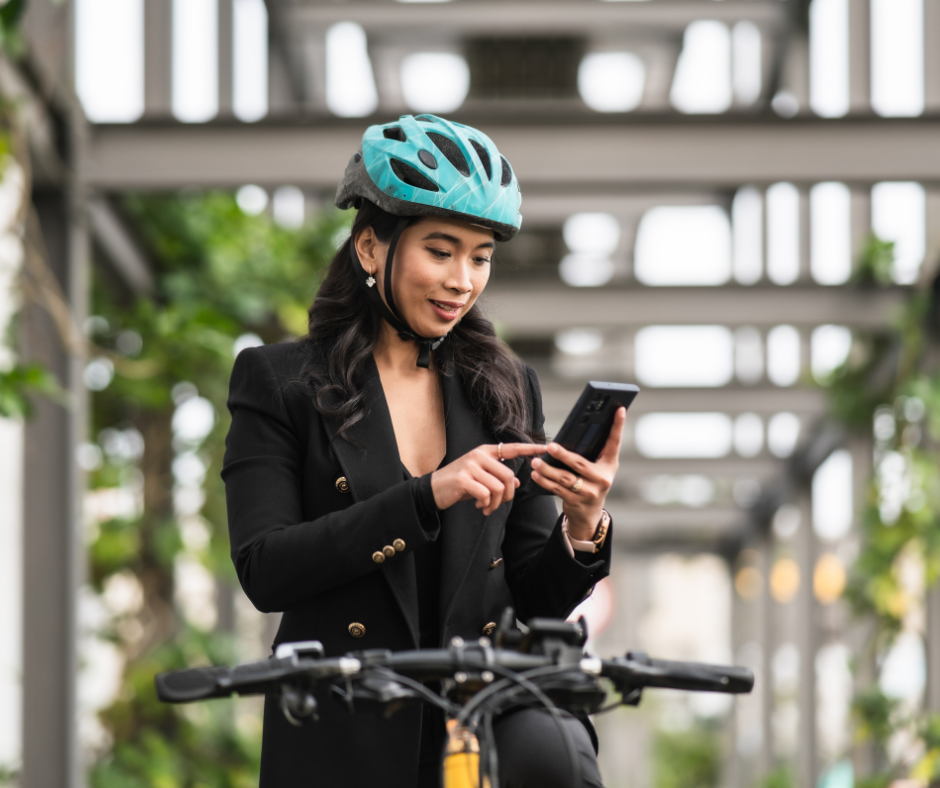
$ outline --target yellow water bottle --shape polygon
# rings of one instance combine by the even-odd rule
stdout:
[[[444,774],[444,788],[480,788],[479,772],[480,760],[480,747],[477,737],[466,727],[458,727],[456,719],[447,720],[448,739],[443,768]],[[487,777],[484,781],[484,788],[490,788],[490,781]]]

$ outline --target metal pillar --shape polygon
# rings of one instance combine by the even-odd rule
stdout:
[[[75,506],[78,480],[74,454],[74,440],[81,413],[38,399],[35,417],[25,427],[23,619],[23,765],[22,788],[74,787],[81,784],[77,752],[76,711],[77,633],[75,611],[77,586],[76,558],[80,551]],[[33,195],[49,266],[66,294],[76,285],[70,270],[72,243],[68,199],[59,191]],[[24,357],[44,363],[68,389],[76,389],[73,364],[49,315],[32,305],[24,309]]]
[[[871,232],[871,191],[867,188],[862,189],[852,189],[851,194],[851,215],[850,219],[851,227],[851,251],[853,264],[857,262],[865,247]]]
[[[816,725],[816,680],[815,659],[817,651],[817,612],[813,589],[813,572],[816,560],[817,546],[812,520],[811,501],[809,490],[804,490],[799,497],[800,524],[796,537],[797,562],[800,570],[800,584],[796,604],[798,608],[797,644],[799,651],[800,680],[798,693],[799,719],[797,784],[803,788],[815,787],[818,777],[818,767]]]
[[[940,112],[940,4],[932,0],[928,0],[924,5],[924,17],[925,45],[924,50],[925,64],[925,114]]]
[[[145,0],[144,13],[144,94],[145,116],[152,117],[170,117],[172,113],[172,0]]]
[[[811,216],[810,188],[800,186],[799,191],[799,238],[800,264],[797,282],[806,283],[812,283],[811,268],[811,235],[813,231]]]
[[[760,568],[763,580],[762,591],[759,602],[760,606],[759,622],[761,650],[761,684],[757,690],[760,694],[762,738],[759,767],[759,774],[768,775],[774,767],[774,744],[773,727],[774,695],[772,665],[773,656],[776,645],[776,630],[775,607],[770,591],[770,576],[773,558],[773,537],[768,533],[764,538],[760,548],[761,563]]]
[[[870,95],[871,89],[871,57],[870,0],[849,0],[849,92],[851,113],[871,113]]]
[[[233,0],[218,0],[218,68],[219,118],[228,118],[233,115],[234,65],[234,17]]]
[[[925,188],[926,194],[926,243],[925,258],[921,268],[920,283],[928,286],[940,269],[940,189],[929,186]]]

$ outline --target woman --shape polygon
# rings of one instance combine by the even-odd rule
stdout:
[[[337,192],[337,206],[359,208],[349,239],[338,251],[310,311],[309,332],[304,341],[243,351],[234,365],[229,403],[232,417],[224,466],[233,559],[243,588],[258,610],[285,612],[275,643],[319,639],[330,656],[363,649],[437,648],[457,635],[469,639],[491,634],[505,606],[514,606],[520,619],[566,616],[609,571],[611,538],[604,500],[616,470],[624,413],[619,412],[604,454],[593,464],[551,443],[546,449],[578,472],[576,476],[545,464],[540,393],[535,373],[514,358],[475,304],[487,282],[496,241],[509,241],[521,225],[519,188],[510,167],[489,138],[473,129],[430,116],[404,117],[395,123],[368,128]],[[299,729],[286,722],[273,698],[265,706],[261,788],[437,785],[445,721],[428,707],[405,708],[387,720],[366,713],[350,714],[323,696],[318,723]],[[504,787],[564,785],[569,771],[560,733],[546,713],[527,709],[507,714],[495,724]],[[589,722],[565,719],[578,750],[585,785],[600,786]],[[551,493],[562,498],[565,517],[559,519]]]

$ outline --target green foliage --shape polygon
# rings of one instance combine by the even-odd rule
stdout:
[[[656,788],[716,788],[719,784],[722,759],[722,744],[720,732],[716,726],[705,723],[699,723],[687,731],[669,732],[657,732],[653,747],[653,760],[654,782]]]
[[[236,722],[235,700],[217,701],[184,709],[160,703],[153,692],[153,677],[158,672],[189,667],[195,664],[219,664],[233,661],[235,654],[220,640],[191,629],[174,642],[166,644],[134,663],[125,675],[122,695],[102,716],[109,729],[115,733],[112,752],[98,763],[92,774],[91,785],[95,788],[176,788],[183,786],[214,788],[248,788],[256,783],[260,763],[256,730],[242,732]]]
[[[761,788],[795,788],[796,781],[791,770],[784,766],[778,766],[766,775],[761,784]]]
[[[234,582],[228,543],[223,486],[219,477],[228,423],[226,400],[235,339],[251,331],[270,343],[306,332],[307,313],[322,270],[333,254],[335,238],[347,228],[347,218],[331,211],[296,231],[283,230],[265,216],[245,216],[229,193],[193,192],[177,195],[131,195],[121,206],[155,262],[153,295],[134,297],[102,267],[96,268],[93,295],[92,342],[115,369],[112,383],[93,396],[91,433],[103,460],[89,475],[93,494],[136,489],[144,501],[140,515],[102,517],[94,523],[89,576],[94,587],[103,592],[115,577],[135,578],[143,598],[140,609],[119,614],[99,636],[117,643],[128,657],[120,695],[99,717],[114,742],[92,767],[91,782],[94,788],[180,787],[235,788],[257,784],[261,711],[249,701],[220,701],[183,707],[158,704],[153,691],[153,675],[170,669],[237,661],[230,632],[204,632],[175,608],[175,568],[180,557],[201,562],[223,586]],[[184,452],[193,453],[207,469],[201,491],[206,497],[195,523],[207,533],[204,543],[195,543],[178,516],[173,506],[173,458]],[[196,394],[210,402],[216,416],[213,428],[203,440],[188,444],[173,438],[172,419],[177,403]],[[132,451],[135,441],[143,443],[143,453]]]
[[[24,44],[20,30],[20,25],[28,0],[9,0],[0,9],[0,49],[14,57],[20,57],[24,51]]]
[[[877,685],[859,692],[853,700],[852,707],[852,715],[855,726],[856,735],[860,740],[873,742],[880,752],[884,753],[889,740],[895,729],[899,707],[898,701],[885,695]]]
[[[19,774],[17,770],[12,769],[2,765],[0,765],[0,786],[16,786]]]
[[[894,242],[884,241],[873,234],[867,239],[854,273],[853,279],[857,284],[887,286],[892,283],[892,270],[894,262]]]
[[[53,374],[37,363],[17,363],[12,368],[0,372],[0,417],[17,419],[28,418],[33,411],[32,395],[43,395],[62,404],[67,402],[66,395]]]

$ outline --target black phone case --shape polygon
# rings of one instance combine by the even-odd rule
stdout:
[[[594,462],[602,451],[610,432],[617,409],[621,407],[629,408],[639,392],[637,385],[594,381],[589,381],[555,438],[556,443]],[[567,470],[571,470],[568,466],[550,455],[545,455],[545,460],[549,465]]]

